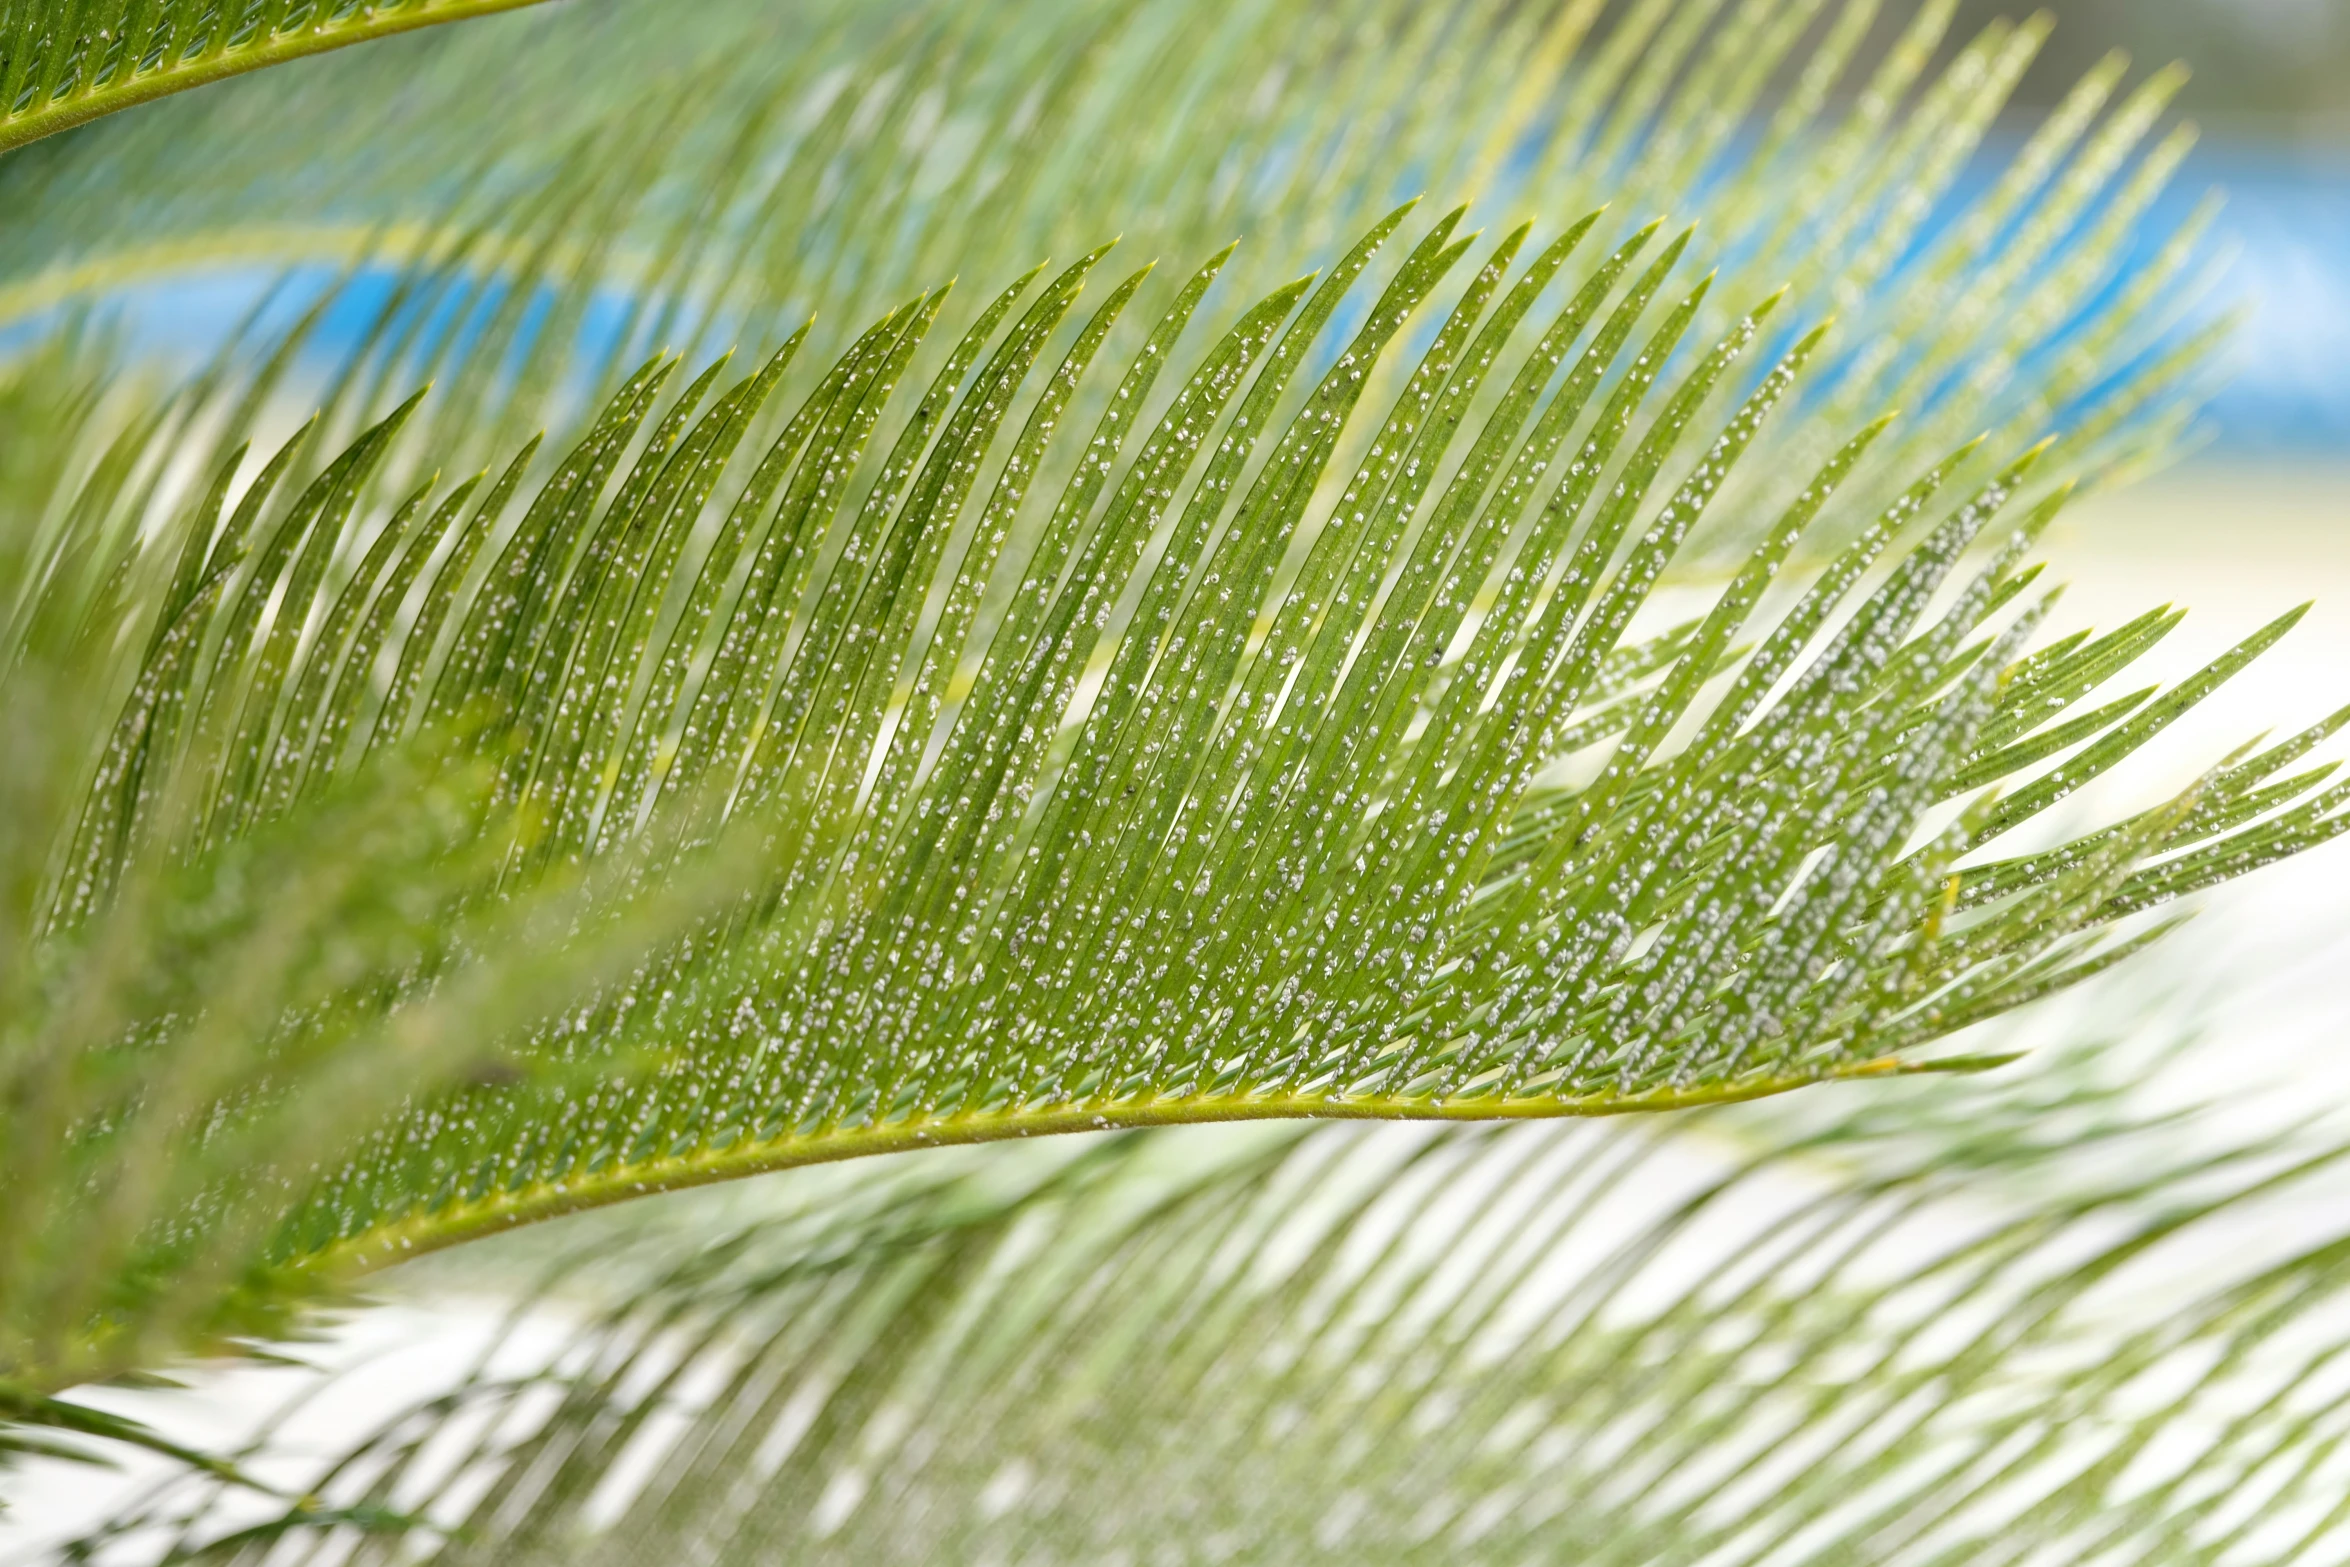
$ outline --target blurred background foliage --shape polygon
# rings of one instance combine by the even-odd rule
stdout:
[[[227,264],[285,246],[289,229],[336,255],[359,243],[350,227],[444,211],[473,191],[517,193],[520,170],[550,155],[570,155],[631,91],[651,101],[683,81],[704,107],[743,100],[794,67],[776,59],[777,45],[806,60],[869,56],[896,38],[939,68],[988,48],[1005,7],[970,7],[954,27],[901,0],[806,0],[787,17],[738,6],[562,5],[411,35],[215,87],[21,149],[0,168],[0,195],[12,219],[0,236],[0,331],[38,330],[41,309],[97,278],[153,275],[167,262],[176,287],[125,302],[146,342],[194,344],[250,302],[254,282]],[[2204,430],[2219,454],[2259,452],[2326,461],[2350,451],[2350,59],[2350,0],[2054,0],[2037,10],[2052,23],[2001,117],[1942,210],[1979,195],[2040,116],[2112,50],[2127,51],[2138,75],[2174,60],[2192,66],[2176,107],[2205,133],[2143,224],[2149,247],[2219,186],[2228,206],[2210,246],[2228,281],[2204,308],[2242,314]],[[2019,11],[2001,0],[1959,0],[1937,51],[1944,66],[1992,19]],[[1800,89],[1800,62],[1829,27],[1829,7],[1764,90],[1766,103]],[[1013,81],[1050,54],[1037,39],[989,59],[982,73]],[[1881,57],[1893,44],[1911,8],[1881,6],[1858,57]],[[512,108],[491,137],[474,134],[461,108],[488,89]],[[1636,7],[1628,0],[1602,0],[1589,37],[1596,50]],[[1114,19],[1125,7],[1068,6],[1059,36]],[[675,155],[676,126],[634,143],[638,156]],[[690,122],[706,138],[726,116],[697,113]],[[124,258],[118,238],[141,234],[141,258]]]
[[[2141,59],[2181,59],[2191,62],[2196,76],[2181,98],[2182,108],[2221,134],[2338,144],[2350,135],[2350,5],[2343,0],[2053,0],[2048,7],[2063,25],[2019,87],[2018,106],[2051,104],[2107,47],[2125,48]],[[1959,13],[1962,32],[2000,12],[1995,0],[1966,0]]]
[[[2229,376],[2207,413],[2215,458],[2258,455],[2330,465],[2350,459],[2350,0],[2051,0],[2046,8],[2060,23],[2017,89],[2018,111],[2047,107],[2108,48],[2124,48],[2140,61],[2184,60],[2193,70],[2178,102],[2208,133],[2182,174],[2178,190],[2223,186],[2229,207],[2221,228],[2232,271],[2227,291],[2245,315],[2228,360]],[[1961,35],[2001,10],[1994,0],[1965,0],[1957,29]]]

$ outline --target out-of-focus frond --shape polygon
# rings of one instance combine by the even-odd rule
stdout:
[[[1949,0],[1915,5],[1890,53],[1862,51],[1877,0],[1563,0],[1557,4],[1356,0],[1336,8],[1241,0],[1026,0],[943,8],[906,0],[811,0],[806,4],[607,5],[493,19],[126,118],[77,155],[0,170],[0,195],[20,218],[0,242],[0,318],[208,267],[312,261],[292,286],[313,293],[351,269],[325,352],[380,316],[379,397],[470,364],[428,449],[468,468],[490,461],[661,346],[769,348],[813,318],[807,356],[783,389],[795,397],[874,317],[948,276],[1001,279],[1119,232],[1145,256],[1198,257],[1241,235],[1225,284],[1244,300],[1268,293],[1301,265],[1327,265],[1396,201],[1421,190],[1476,203],[1468,222],[1560,221],[1611,201],[1593,242],[1611,246],[1663,211],[1696,220],[1690,262],[1792,290],[1785,317],[1842,321],[1841,348],[1781,439],[1803,473],[1885,406],[1910,413],[1852,481],[1881,503],[1960,442],[1988,430],[2009,451],[2061,423],[2079,433],[2048,476],[2093,481],[2160,440],[2200,355],[2160,362],[2196,257],[2194,224],[2132,277],[2120,269],[2194,133],[2163,121],[2178,76],[2105,65],[1986,182],[1994,120],[2048,30],[2044,19],[1954,39]],[[1749,476],[1714,517],[1703,561],[1732,565],[1791,494],[1785,473]],[[1727,331],[1737,312],[1714,300],[1692,327],[1699,342]],[[342,409],[344,435],[389,411],[387,403]],[[1138,346],[1136,322],[1112,336],[1113,355]]]
[[[742,865],[664,856],[669,878],[649,884],[620,859],[590,874],[511,875],[504,865],[514,818],[496,805],[496,769],[477,737],[445,726],[344,770],[244,832],[208,834],[209,794],[232,734],[189,691],[241,553],[174,550],[137,527],[182,437],[186,400],[109,383],[102,344],[67,338],[18,363],[0,389],[7,550],[0,554],[0,701],[12,738],[0,760],[0,1210],[0,1400],[9,1421],[88,1423],[46,1397],[60,1387],[144,1370],[188,1353],[279,1333],[334,1280],[273,1270],[289,1214],[396,1109],[470,1079],[528,1071],[511,1049],[743,890]]]
[[[238,1457],[304,1496],[305,1513],[210,1480],[181,1481],[123,1517],[104,1543],[131,1561],[228,1539],[210,1561],[338,1561],[397,1557],[451,1563],[1175,1561],[1210,1548],[1239,1561],[1666,1562],[2338,1561],[2343,1554],[2344,1241],[2325,1195],[2346,1150],[2316,1133],[2215,1143],[2199,1123],[2140,1118],[2097,1060],[1891,1098],[1720,1127],[1623,1122],[1426,1137],[1398,1127],[1200,1146],[1136,1138],[1076,1159],[883,1172],[747,1220],[685,1208],[573,1234],[475,1358],[314,1456],[340,1383],[291,1379],[305,1416]],[[516,1274],[494,1245],[416,1281],[422,1300]]]

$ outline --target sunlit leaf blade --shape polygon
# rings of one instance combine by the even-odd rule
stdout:
[[[60,332],[11,368],[45,387],[6,448],[8,702],[45,733],[9,822],[8,1187],[39,1215],[0,1278],[0,1375],[28,1394],[284,1327],[292,1302],[417,1251],[646,1192],[888,1150],[1163,1123],[1299,1117],[1538,1118],[1688,1106],[1938,1067],[1938,1042],[2114,964],[2168,928],[2158,906],[2336,835],[2350,794],[2305,760],[2326,724],[2115,824],[2075,820],[2069,796],[2210,694],[2286,622],[2169,691],[2121,683],[2175,616],[2044,647],[2031,544],[2068,495],[2150,456],[2214,338],[2175,321],[2196,260],[2191,228],[2132,281],[2118,262],[2186,142],[2155,138],[2174,79],[2101,68],[1979,197],[1959,180],[2040,41],[2041,23],[1950,38],[1951,4],[1916,7],[1888,54],[1859,51],[1874,6],[1640,2],[1597,34],[1598,6],[1095,4],[910,9],[578,6],[391,46],[165,107],[0,166],[11,319],[227,257],[286,268],[192,371]],[[366,1077],[265,1177],[237,1187],[233,1163],[345,1070]],[[447,811],[337,855],[348,814],[406,791]],[[1818,53],[1759,138],[1741,129],[1816,19]],[[190,912],[228,933],[184,964],[165,939]],[[170,958],[152,996],[117,984],[142,950]]]

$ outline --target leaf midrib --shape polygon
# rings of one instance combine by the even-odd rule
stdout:
[[[883,1124],[781,1136],[599,1170],[580,1178],[500,1192],[376,1226],[294,1260],[298,1272],[344,1278],[359,1276],[483,1236],[632,1199],[790,1169],[885,1154],[1080,1133],[1261,1120],[1356,1120],[1453,1122],[1592,1118],[1746,1102],[1828,1082],[1976,1070],[2002,1064],[2002,1057],[1914,1061],[1884,1057],[1796,1073],[1777,1073],[1700,1086],[1562,1097],[1543,1094],[1467,1096],[1441,1101],[1398,1094],[1341,1096],[1324,1093],[1238,1094],[1227,1092],[1067,1104],[1015,1111],[920,1115]]]

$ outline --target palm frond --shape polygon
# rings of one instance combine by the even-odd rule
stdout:
[[[329,1376],[286,1377],[298,1399],[239,1458],[306,1497],[290,1512],[230,1482],[175,1481],[102,1537],[156,1559],[292,1562],[392,1559],[446,1562],[1186,1560],[1211,1549],[1248,1561],[2335,1561],[2342,1551],[2342,1242],[2324,1195],[2345,1149],[2315,1128],[2229,1138],[2132,1107],[2144,1060],[2086,1051],[2027,1074],[1759,1119],[1517,1128],[1436,1139],[1395,1127],[1175,1146],[1145,1134],[1073,1159],[998,1160],[952,1172],[927,1159],[746,1214],[688,1207],[589,1230],[507,1258],[493,1245],[414,1285],[427,1301],[486,1284],[508,1295],[463,1364],[307,1457],[346,1384]],[[2255,1254],[2239,1236],[2284,1214],[2296,1228]]]
[[[2150,366],[2194,261],[2193,232],[2124,288],[2118,263],[2194,134],[2162,123],[2175,72],[2126,86],[2121,61],[2107,62],[1979,193],[1965,171],[2047,28],[1998,26],[1953,51],[1950,4],[1922,5],[1881,60],[1860,50],[1874,4],[1403,5],[1360,0],[1331,17],[1287,4],[1058,3],[949,8],[858,2],[772,13],[768,6],[622,7],[497,19],[123,120],[88,154],[8,171],[15,251],[0,255],[0,316],[193,266],[309,260],[306,289],[352,266],[350,311],[388,315],[376,388],[416,385],[468,359],[484,391],[454,397],[429,450],[488,463],[533,427],[571,417],[580,368],[605,391],[659,346],[769,346],[813,316],[809,368],[827,365],[871,319],[947,276],[1010,278],[1044,255],[1080,255],[1113,230],[1144,255],[1192,258],[1245,234],[1225,283],[1244,298],[1270,293],[1296,264],[1328,264],[1397,201],[1421,189],[1478,197],[1480,219],[1565,218],[1612,200],[1598,243],[1615,244],[1657,211],[1699,215],[1691,263],[1792,286],[1790,314],[1843,320],[1852,347],[1787,441],[1807,473],[1884,406],[1912,414],[1857,479],[1892,497],[1917,471],[1985,429],[2007,450],[2064,424],[2113,426],[2058,456],[2064,474],[2092,482],[2145,450],[2199,360]],[[1746,135],[1775,69],[1805,59],[1810,68],[1758,137]],[[1712,539],[1709,563],[1734,566],[1751,536]],[[1715,300],[1693,328],[1710,341],[1736,319]],[[1740,515],[1773,515],[1791,491],[1765,489]]]
[[[1843,492],[1887,424],[1866,425],[1816,470],[1692,626],[1639,631],[1670,563],[1741,469],[1824,337],[1808,331],[1760,372],[1739,370],[1778,296],[1694,354],[1679,351],[1715,285],[1669,288],[1684,247],[1645,230],[1577,268],[1587,218],[1519,266],[1527,228],[1503,236],[1439,308],[1438,287],[1480,247],[1448,214],[1384,264],[1398,208],[1324,276],[1276,289],[1199,347],[1183,347],[1221,255],[1176,290],[1089,431],[1059,428],[1145,273],[1075,312],[1099,249],[1048,280],[1033,270],[982,310],[882,448],[896,394],[946,298],[934,290],[885,315],[827,371],[755,462],[742,439],[780,383],[794,348],[727,382],[717,361],[672,396],[667,356],[632,374],[533,494],[512,482],[405,497],[362,553],[353,507],[414,404],[373,427],[300,489],[258,480],[227,518],[225,480],[124,570],[170,580],[62,879],[60,929],[102,908],[132,844],[217,855],[411,735],[476,724],[509,879],[585,871],[615,853],[684,854],[731,822],[757,822],[756,887],[666,958],[638,967],[521,1050],[561,1082],[461,1086],[389,1121],[291,1222],[281,1260],[370,1265],[505,1225],[657,1189],[892,1149],[1117,1126],[1274,1117],[1546,1117],[1686,1106],[1934,1065],[1933,1042],[2102,969],[2164,928],[2116,922],[2340,831],[2343,796],[2320,769],[2274,780],[2336,724],[2219,768],[2166,807],[2036,853],[1977,864],[2200,701],[2292,625],[2289,613],[2167,693],[2091,706],[2152,634],[2025,652],[2043,610],[2024,557],[2066,492],[2033,488],[2037,446],[1956,497],[1941,494],[1964,449],[1864,519]],[[151,825],[141,799],[159,792],[201,801],[186,830]],[[1807,537],[1849,537],[1824,570],[1789,564]]]

